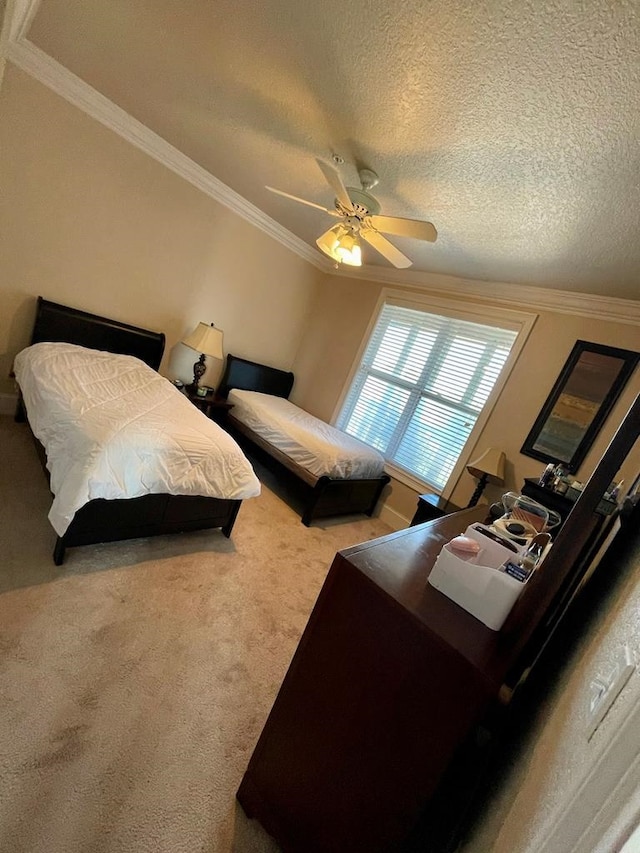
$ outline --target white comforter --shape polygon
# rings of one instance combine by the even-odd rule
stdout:
[[[260,494],[260,485],[250,464],[234,440],[188,401],[171,383],[137,358],[96,351],[65,343],[39,343],[22,350],[15,359],[14,369],[26,407],[31,428],[45,448],[54,499],[49,518],[58,535],[63,535],[78,509],[95,498],[113,499],[138,497],[152,492],[242,500]]]
[[[378,477],[383,473],[384,459],[379,452],[357,439],[318,419],[284,398],[251,391],[232,389],[227,399],[235,405],[231,413],[233,418],[245,424],[252,430],[299,465],[318,477],[325,475],[335,478],[367,478]]]

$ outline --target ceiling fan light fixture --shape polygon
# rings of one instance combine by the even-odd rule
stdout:
[[[339,217],[342,221],[321,235],[316,241],[317,247],[337,264],[362,266],[361,239],[371,246],[390,263],[398,269],[409,268],[412,263],[411,259],[392,244],[383,234],[390,234],[431,242],[437,240],[437,231],[434,225],[427,221],[380,215],[380,203],[368,191],[379,183],[378,175],[370,169],[360,168],[359,173],[361,188],[346,187],[338,170],[332,165],[316,157],[316,162],[329,186],[335,194],[335,209],[331,210],[317,203],[302,199],[283,191],[267,186],[267,190],[310,207],[317,208],[334,217]],[[332,161],[337,164],[343,162],[341,158],[334,156]]]
[[[338,224],[327,231],[316,240],[316,243],[323,253],[324,253],[337,263],[355,266],[362,266],[362,261],[361,248],[356,235],[342,224]]]

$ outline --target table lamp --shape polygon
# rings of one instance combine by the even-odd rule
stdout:
[[[466,469],[472,476],[478,479],[478,482],[474,492],[468,504],[468,508],[476,505],[487,483],[491,483],[495,485],[504,485],[505,453],[496,448],[489,448],[480,457],[466,465]]]
[[[199,360],[195,362],[193,367],[194,373],[192,388],[194,392],[198,393],[200,381],[206,370],[206,356],[222,360],[224,356],[222,347],[223,339],[223,332],[212,324],[200,323],[192,332],[182,339],[182,343],[200,353]]]

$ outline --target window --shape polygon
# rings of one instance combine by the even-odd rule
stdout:
[[[442,316],[396,304],[384,303],[337,419],[338,427],[378,449],[388,461],[440,491],[444,488],[508,358],[518,333],[513,322],[505,323],[509,328],[481,324],[449,316]]]

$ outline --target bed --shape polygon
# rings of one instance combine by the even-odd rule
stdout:
[[[50,519],[57,536],[53,557],[56,565],[62,564],[67,547],[219,527],[226,538],[230,536],[243,498],[257,495],[261,487],[246,457],[234,441],[193,406],[172,384],[157,373],[164,350],[164,335],[38,298],[30,347],[16,358],[16,377],[19,389],[17,421],[38,422],[32,433],[55,496]],[[103,375],[98,373],[91,400],[59,397],[58,385],[67,386],[67,377],[48,364],[53,357],[73,366],[70,377],[80,370],[94,371],[114,364],[129,384],[130,397],[123,396],[118,403],[133,426],[147,424],[132,437],[139,442],[133,451],[153,465],[154,455],[159,458],[161,475],[152,481],[149,468],[142,468],[137,489],[130,472],[138,470],[125,458],[122,471],[111,481],[102,475],[116,457],[112,456],[97,472],[90,468],[91,488],[87,494],[114,494],[118,497],[92,497],[70,512],[57,508],[54,485],[64,492],[66,485],[58,468],[71,467],[73,458],[85,459],[93,451],[96,428],[93,412],[101,413],[102,421],[113,422],[111,434],[118,437],[127,430],[116,422],[107,398],[112,391],[102,391]],[[242,474],[243,482],[230,488],[224,472],[218,484],[202,490],[190,468],[201,468],[206,473],[213,444],[229,455],[231,466]],[[167,462],[161,454],[167,445],[185,472],[181,483],[169,482],[173,470],[163,479]],[[194,462],[190,456],[192,446],[179,444],[185,436],[195,438],[200,454]],[[129,411],[130,402],[140,397],[146,412],[133,416]],[[133,481],[133,496],[121,497],[121,488],[127,490]],[[59,409],[66,420],[62,429],[56,427]],[[169,422],[178,420],[178,433],[169,431]],[[67,429],[70,441],[81,441],[65,450]],[[78,389],[85,385],[80,372],[75,382]],[[49,445],[50,458],[35,432]],[[168,483],[166,492],[157,484]],[[33,385],[39,374],[40,385]],[[163,412],[172,416],[162,420]]]
[[[233,406],[228,415],[228,423],[241,444],[251,453],[256,454],[279,473],[293,476],[303,496],[302,522],[308,527],[315,518],[362,513],[372,515],[382,491],[391,478],[383,472],[384,458],[374,450],[288,403],[284,405],[278,399],[287,401],[295,380],[292,373],[251,361],[229,354],[218,390]],[[283,423],[291,411],[296,431],[288,429],[283,441],[274,438],[275,428],[258,422],[261,416],[261,406],[246,416],[246,404],[252,403],[242,392],[275,398],[269,405],[275,409],[272,424]],[[309,420],[315,421],[325,448],[320,462],[316,453],[302,446],[307,437],[297,438],[305,431]],[[354,464],[356,457],[363,463]]]

